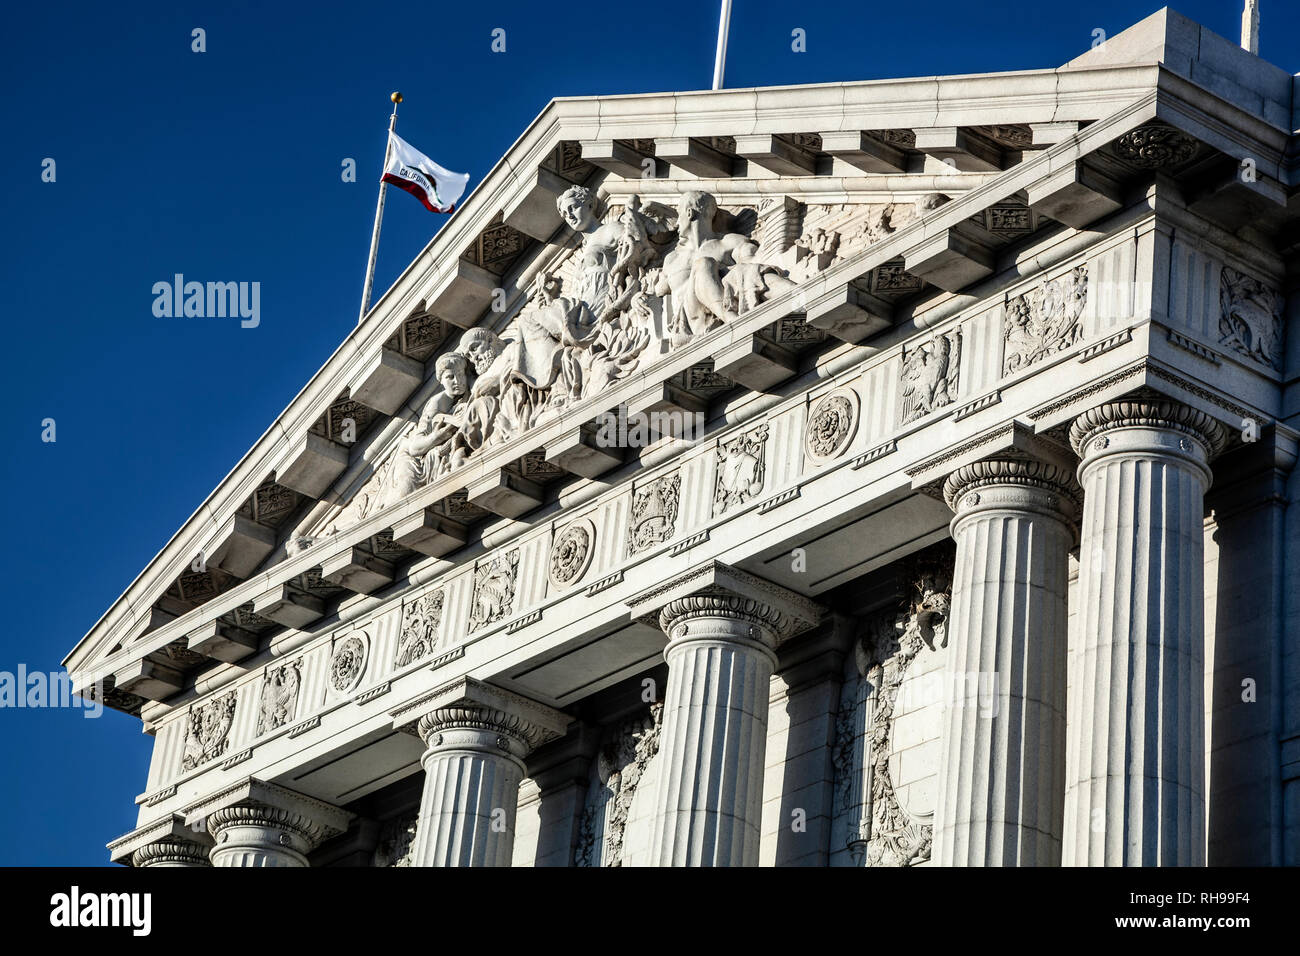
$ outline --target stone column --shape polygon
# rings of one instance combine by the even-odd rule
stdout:
[[[934,832],[934,860],[942,866],[1049,866],[1060,865],[1065,779],[1068,553],[1073,544],[1077,502],[1068,470],[1058,465],[1029,460],[986,460],[960,468],[945,481],[945,499],[956,514],[950,526],[956,547],[948,636],[946,704]]]
[[[204,829],[187,827],[181,814],[172,813],[144,825],[109,844],[108,848],[113,861],[139,868],[152,867],[210,867],[209,852],[212,841]]]
[[[669,666],[659,753],[658,809],[653,829],[651,859],[659,866],[752,866],[758,864],[770,680],[776,665],[775,649],[782,640],[818,621],[819,608],[803,597],[720,563],[708,562],[628,602],[638,614],[658,607],[658,623],[669,637],[665,657]]]
[[[524,757],[539,744],[558,737],[570,721],[566,715],[527,699],[466,677],[437,690],[428,698],[394,713],[395,722],[404,729],[413,723],[428,748],[421,761],[426,775],[415,839],[415,866],[511,866],[519,786],[525,774]]]
[[[136,850],[131,856],[132,866],[139,868],[156,867],[211,867],[208,847],[189,841],[178,839],[172,839],[148,844]]]
[[[1067,780],[1063,861],[1067,865],[1203,865],[1205,860],[1204,555],[1204,495],[1212,477],[1208,463],[1223,442],[1223,429],[1206,414],[1172,401],[1136,400],[1105,404],[1082,414],[1071,427],[1071,443],[1082,459],[1078,475],[1085,493],[1081,533],[1077,646],[1067,725]]]
[[[212,838],[211,863],[217,867],[309,867],[308,854],[326,840],[345,831],[352,815],[332,805],[255,778],[248,779],[192,806],[186,810],[186,824],[202,826]]]

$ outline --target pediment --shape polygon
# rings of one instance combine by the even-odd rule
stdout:
[[[526,516],[564,484],[599,478],[626,463],[625,450],[598,441],[598,415],[612,411],[706,414],[737,394],[774,391],[829,351],[869,342],[934,300],[968,293],[1044,230],[1087,229],[1156,175],[1194,177],[1211,198],[1268,222],[1284,193],[1286,133],[1222,110],[1229,119],[1209,127],[1191,111],[1159,111],[1160,72],[1147,63],[1013,73],[1005,82],[963,77],[553,101],[217,489],[64,662],[84,678],[107,673],[109,694],[133,707],[177,693],[205,668],[243,659],[281,629],[310,627],[348,594],[379,592],[415,561],[455,554],[483,521]],[[1241,153],[1258,160],[1259,181],[1214,183]],[[1229,142],[1221,130],[1229,120],[1242,130],[1243,145]]]

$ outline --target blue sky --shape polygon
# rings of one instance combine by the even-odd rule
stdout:
[[[0,33],[0,188],[4,197],[2,316],[8,342],[6,414],[13,443],[0,460],[0,481],[8,508],[0,671],[51,671],[269,425],[355,324],[392,89],[403,90],[399,133],[446,167],[471,173],[471,190],[552,96],[696,89],[710,85],[718,4],[712,0],[566,5],[552,18],[545,3],[519,2],[402,5],[319,3],[14,4]],[[1094,0],[1086,4],[936,0],[908,3],[734,1],[726,85],[749,86],[1055,67],[1089,48],[1097,27],[1111,35],[1159,8],[1141,0]],[[152,749],[137,720],[112,712],[88,721],[81,710],[0,710],[0,863],[104,865],[106,841],[133,828]],[[246,330],[234,319],[155,318],[151,288],[179,272],[198,280],[261,282],[261,322]],[[376,281],[376,299],[445,221],[395,190],[389,195]],[[1300,69],[1300,4],[1264,0],[1262,54],[1291,73]],[[1188,0],[1177,9],[1227,37],[1238,35],[1241,0]],[[359,181],[343,183],[340,164],[356,159]],[[191,30],[206,30],[206,53],[191,52]],[[491,31],[506,30],[506,53],[491,52]],[[790,50],[794,28],[806,30],[807,53]],[[40,441],[45,418],[56,419],[56,443]],[[40,181],[45,158],[55,159],[56,182]]]

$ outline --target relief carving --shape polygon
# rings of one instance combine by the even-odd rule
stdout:
[[[847,844],[859,866],[911,866],[929,860],[932,840],[932,813],[912,814],[899,802],[890,767],[895,709],[899,692],[913,662],[922,651],[938,651],[947,645],[946,625],[951,601],[951,561],[919,561],[913,573],[912,592],[899,610],[871,619],[855,647],[858,680],[845,682],[831,757],[835,768],[834,813],[837,820],[847,820]]]
[[[509,615],[514,603],[520,551],[516,548],[508,552],[499,552],[487,560],[476,565],[474,572],[474,580],[468,631],[472,633]]]
[[[256,734],[260,736],[290,723],[294,720],[301,681],[301,668],[302,660],[298,659],[267,670],[264,678]]]
[[[1221,312],[1219,322],[1220,344],[1271,368],[1281,368],[1283,336],[1282,307],[1281,297],[1259,280],[1224,265],[1221,272],[1220,295]]]
[[[957,331],[937,335],[929,341],[903,350],[900,383],[900,424],[906,424],[955,401],[957,397],[961,350],[961,332]]]
[[[603,743],[597,755],[597,779],[589,793],[579,825],[579,834],[575,854],[575,866],[618,867],[622,865],[624,835],[634,797],[647,767],[658,751],[663,709],[662,703],[655,703],[643,714],[616,727]]]
[[[720,443],[717,452],[714,501],[714,514],[723,514],[730,508],[752,500],[762,492],[765,481],[765,447],[769,432],[768,425],[762,425],[728,441]]]
[[[415,844],[418,822],[418,810],[386,820],[381,826],[378,840],[373,856],[373,866],[378,867],[410,867],[414,865]]]
[[[549,558],[549,575],[552,584],[557,587],[564,587],[581,578],[590,564],[594,551],[596,530],[593,522],[586,518],[577,518],[557,534],[552,546]]]
[[[634,486],[629,519],[628,554],[635,554],[673,537],[680,498],[681,478],[679,472],[656,479],[639,488]]]
[[[236,690],[230,692],[191,709],[188,718],[188,724],[182,759],[182,772],[187,772],[223,755],[227,747],[236,704]]]
[[[858,405],[856,393],[849,389],[841,389],[821,398],[810,412],[805,437],[805,453],[812,462],[819,464],[841,455],[853,439],[857,427]]]
[[[1069,348],[1078,342],[1082,332],[1081,318],[1086,302],[1088,283],[1087,265],[1080,265],[1065,275],[1043,283],[1036,289],[1018,296],[1007,304],[1004,328],[1004,351],[1003,374],[1008,375],[1028,367],[1055,353]]]
[[[358,631],[336,644],[330,663],[329,678],[331,689],[338,694],[346,694],[359,684],[364,673],[368,651],[368,635],[363,631]]]
[[[444,603],[444,592],[442,588],[423,595],[403,607],[402,620],[395,664],[399,669],[429,655],[437,645]]]
[[[481,327],[465,330],[455,350],[439,357],[434,368],[439,386],[393,452],[325,533],[348,527],[457,469],[476,453],[557,417],[565,408],[599,393],[635,372],[645,356],[664,354],[795,287],[786,270],[759,258],[759,245],[743,230],[753,230],[754,216],[720,213],[713,195],[693,189],[682,192],[675,209],[632,196],[600,218],[595,192],[573,185],[556,200],[564,221],[581,237],[579,247],[553,271],[542,270],[536,276],[528,299],[505,338]],[[719,232],[715,220],[729,224]]]

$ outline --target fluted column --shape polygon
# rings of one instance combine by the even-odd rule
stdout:
[[[539,744],[560,736],[570,718],[545,706],[472,679],[461,679],[435,692],[429,699],[395,714],[399,724],[408,723],[419,713],[416,729],[428,748],[422,758],[425,779],[415,840],[415,866],[511,866],[519,786],[525,774],[524,757]]]
[[[1203,527],[1204,494],[1212,478],[1208,463],[1223,442],[1223,429],[1208,416],[1177,402],[1117,401],[1085,412],[1071,426],[1071,442],[1083,460],[1078,474],[1085,493],[1080,550],[1077,670],[1072,676],[1068,726],[1064,861],[1067,865],[1204,865],[1205,856],[1205,764]]]
[[[934,835],[934,858],[940,865],[1056,865],[1060,864],[1065,776],[1068,554],[1073,542],[1077,506],[1068,471],[1053,464],[1027,460],[988,460],[962,467],[945,482],[945,498],[956,513],[950,527],[956,547],[948,637],[947,692]],[[991,698],[979,696],[990,684],[995,689]]]
[[[652,862],[660,866],[750,866],[758,864],[770,680],[776,665],[776,646],[797,629],[818,620],[818,608],[800,596],[725,565],[709,562],[630,602],[634,607],[659,606],[658,623],[669,637],[665,655],[669,668],[660,741],[656,813],[651,844]]]
[[[145,824],[108,844],[111,859],[115,862],[139,868],[154,867],[210,867],[209,852],[212,841],[205,828],[188,826],[182,813],[168,813]]]
[[[308,854],[326,840],[345,831],[352,815],[330,804],[255,778],[247,779],[192,806],[186,812],[186,823],[193,828],[203,829],[214,842],[209,856],[214,867],[309,867]]]

